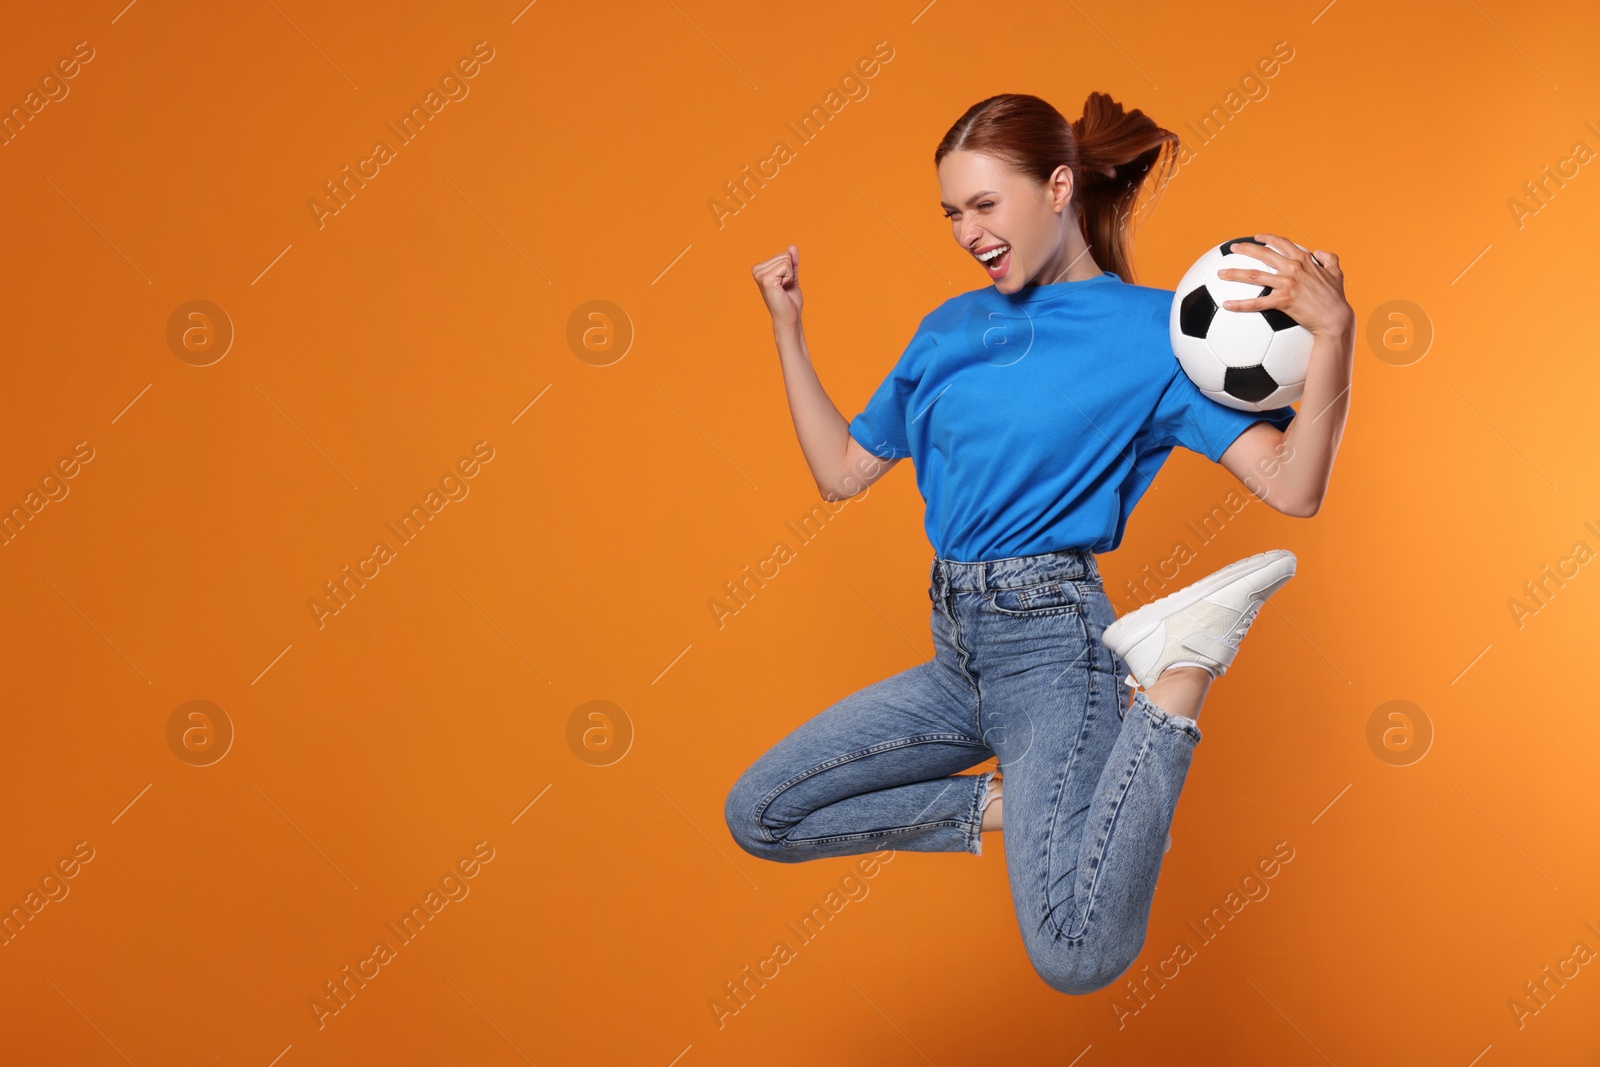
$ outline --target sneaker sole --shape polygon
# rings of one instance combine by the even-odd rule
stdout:
[[[1224,567],[1177,592],[1141,607],[1118,619],[1104,630],[1101,641],[1120,658],[1153,632],[1169,617],[1246,574],[1262,570],[1285,559],[1289,562],[1288,571],[1270,587],[1269,596],[1296,573],[1297,559],[1290,550],[1278,549],[1253,555]]]

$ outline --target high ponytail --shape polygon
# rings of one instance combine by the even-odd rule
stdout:
[[[1074,200],[1083,237],[1099,267],[1130,283],[1134,283],[1129,222],[1138,212],[1134,205],[1153,168],[1156,173],[1151,201],[1158,197],[1172,174],[1179,144],[1177,135],[1162,128],[1138,109],[1129,112],[1105,93],[1090,92],[1081,118],[1070,124],[1050,103],[1029,94],[999,94],[973,105],[949,130],[934,153],[936,166],[949,152],[961,149],[1000,157],[1042,184],[1063,163],[1071,169],[1074,179]]]

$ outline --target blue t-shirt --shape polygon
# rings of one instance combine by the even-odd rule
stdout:
[[[1296,414],[1289,406],[1259,412],[1239,411],[1208,398],[1183,372],[1172,350],[1168,325],[1174,291],[1128,284],[1109,271],[1089,279],[1032,286],[1010,295],[989,286],[953,297],[925,317],[894,368],[848,427],[862,447],[883,458],[911,457],[926,506],[925,526],[930,543],[941,558],[971,563],[1076,548],[1109,553],[1121,543],[1128,517],[1176,444],[1216,460],[1247,427],[1262,419],[1283,430]]]

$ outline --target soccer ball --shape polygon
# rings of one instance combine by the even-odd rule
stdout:
[[[1265,244],[1250,237],[1242,237],[1208,249],[1184,274],[1174,294],[1170,316],[1171,345],[1183,370],[1199,389],[1215,401],[1239,410],[1260,411],[1281,407],[1299,398],[1303,391],[1314,334],[1279,309],[1235,311],[1221,307],[1225,300],[1248,299],[1272,293],[1270,287],[1217,278],[1222,269],[1252,269],[1275,273],[1274,267],[1252,256],[1226,251],[1231,243]]]

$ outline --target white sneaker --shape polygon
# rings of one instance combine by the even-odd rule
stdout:
[[[1232,663],[1240,642],[1265,600],[1294,576],[1297,560],[1293,552],[1277,548],[1230,564],[1178,591],[1120,617],[1104,631],[1102,642],[1131,667],[1125,683],[1148,689],[1166,668],[1182,665],[1203,667],[1214,679],[1221,677]]]

